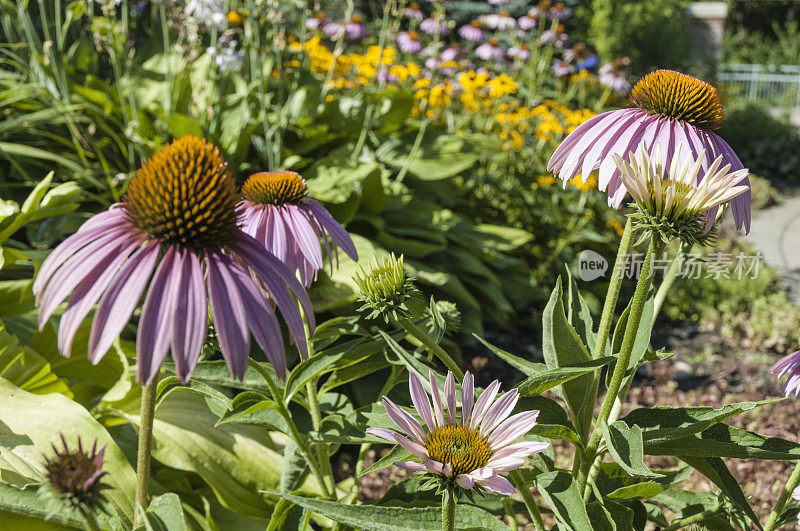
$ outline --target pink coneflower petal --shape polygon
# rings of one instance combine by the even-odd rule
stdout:
[[[500,383],[498,380],[494,380],[484,391],[478,398],[475,404],[470,420],[470,427],[474,429],[478,427],[486,412],[491,405],[500,387]]]
[[[444,475],[444,464],[440,462],[430,459],[423,459],[422,463],[427,470],[432,473],[437,474]]]
[[[429,381],[431,388],[431,396],[435,418],[438,426],[444,426],[445,424],[444,416],[441,398],[435,376],[433,372],[429,370]]]
[[[315,201],[309,200],[307,204],[308,208],[312,211],[318,220],[331,236],[336,245],[342,249],[354,261],[358,261],[358,254],[354,244],[349,234],[333,217],[324,207]]]
[[[525,457],[532,454],[540,452],[546,449],[550,446],[550,443],[544,442],[529,442],[525,441],[508,445],[496,451],[488,463],[491,464],[493,460],[507,458],[507,457],[518,458]]]
[[[493,458],[487,463],[487,467],[491,468],[498,473],[502,473],[517,469],[526,463],[526,459],[511,457],[506,457],[504,458]]]
[[[433,431],[436,426],[428,395],[425,391],[420,377],[415,372],[410,372],[409,377],[409,389],[412,402],[416,410],[420,415],[425,423],[429,431]]]
[[[394,465],[411,471],[418,472],[423,472],[428,469],[422,464],[418,462],[410,461],[399,461],[394,463]]]
[[[157,243],[151,242],[133,254],[117,273],[106,292],[101,299],[96,311],[90,334],[88,349],[88,358],[94,364],[98,363],[111,346],[114,340],[122,331],[130,318],[140,299],[155,267],[159,252]]]
[[[246,360],[250,346],[248,325],[248,318],[238,285],[230,271],[235,267],[228,257],[220,255],[210,255],[205,258],[208,275],[208,289],[214,321],[221,351],[233,375],[241,379],[246,367]]]
[[[474,377],[468,370],[465,374],[461,387],[462,401],[461,424],[465,426],[469,424],[470,417],[472,412],[472,408],[474,400]]]
[[[73,291],[69,303],[60,320],[58,332],[58,348],[63,355],[69,357],[75,336],[81,324],[109,284],[120,267],[139,243],[135,241],[123,241],[115,245],[111,246],[112,254],[108,254],[96,263],[91,273],[88,273]]]
[[[500,495],[511,496],[516,492],[512,484],[505,478],[499,475],[494,475],[486,479],[477,480],[477,483],[489,491]]]
[[[473,488],[475,483],[474,479],[470,475],[466,474],[458,474],[455,479],[456,483],[462,488],[468,490]]]
[[[424,444],[424,440],[426,439],[426,435],[420,424],[408,413],[396,405],[384,395],[382,402],[389,417],[398,427],[413,438],[418,444]]]
[[[516,405],[519,398],[519,392],[515,389],[506,393],[493,404],[487,411],[480,425],[480,434],[487,437],[492,431],[496,427],[507,418]]]
[[[412,454],[423,459],[428,459],[428,455],[426,449],[422,446],[391,430],[380,428],[368,428],[366,432],[378,437],[398,444]]]
[[[537,411],[526,411],[512,416],[507,419],[496,428],[488,438],[488,443],[495,449],[501,448],[515,440],[532,429],[536,422],[539,412]]]
[[[197,256],[191,252],[184,252],[180,258],[179,268],[175,267],[177,278],[172,279],[179,294],[184,294],[183,298],[178,296],[174,317],[175,321],[172,342],[172,353],[178,378],[185,384],[188,380],[198,362],[207,335],[208,309],[205,280],[201,263]]]
[[[800,397],[800,350],[786,356],[777,362],[769,371],[773,374],[777,374],[779,378],[789,375],[785,383],[784,392],[786,396],[793,394]]]
[[[448,372],[445,382],[444,391],[447,409],[449,424],[454,425],[456,424],[456,403],[455,380],[452,372]]]
[[[171,293],[167,292],[167,284],[172,265],[178,252],[175,248],[169,248],[155,271],[143,308],[137,334],[137,378],[144,383],[149,383],[158,371],[167,355],[172,333],[171,329],[173,322],[170,318],[174,300]]]

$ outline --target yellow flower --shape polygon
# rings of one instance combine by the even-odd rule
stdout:
[[[227,21],[229,26],[234,27],[238,27],[244,24],[245,19],[243,15],[237,11],[230,11],[227,15]]]
[[[575,186],[582,191],[586,191],[591,190],[595,188],[597,184],[597,179],[594,175],[590,175],[584,182],[580,173],[573,178],[568,182]]]
[[[549,174],[541,174],[537,179],[537,184],[542,187],[551,185],[557,182],[557,179],[553,175]]]
[[[516,93],[517,89],[516,82],[506,74],[503,73],[488,81],[487,85],[489,89],[489,96],[493,98],[498,98],[508,94]]]
[[[611,228],[620,236],[624,233],[624,229],[622,225],[619,221],[615,219],[612,219],[607,222],[607,225]]]
[[[448,83],[440,83],[430,88],[429,101],[430,105],[434,107],[445,107],[450,103],[453,90],[452,86]]]

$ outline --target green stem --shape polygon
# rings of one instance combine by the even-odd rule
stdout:
[[[402,182],[407,174],[420,146],[429,122],[430,124],[430,119],[426,117],[421,124],[414,142],[402,167],[396,178],[396,182]]]
[[[269,372],[258,364],[255,360],[249,359],[248,364],[260,374],[267,384],[276,405],[277,410],[286,423],[289,430],[289,435],[297,446],[299,451],[306,461],[312,473],[317,480],[323,492],[323,496],[329,500],[335,500],[334,492],[328,490],[324,475],[304,439],[300,433],[293,420],[290,412],[283,399],[283,394]]]
[[[603,401],[599,418],[589,440],[582,465],[583,472],[579,477],[579,487],[581,491],[585,486],[589,472],[597,454],[597,450],[600,444],[601,434],[600,425],[609,420],[615,401],[619,394],[629,363],[648,293],[652,283],[652,263],[656,255],[658,255],[663,245],[657,238],[651,238],[648,251],[645,257],[633,297],[622,343],[609,386]]]
[[[443,492],[442,499],[442,527],[443,531],[453,531],[455,528],[455,517],[456,499],[454,487],[450,486]]]
[[[407,318],[397,319],[396,323],[409,333],[413,337],[419,341],[432,353],[442,361],[447,368],[451,371],[458,381],[463,381],[464,374],[452,358],[442,348],[411,320]]]
[[[674,531],[688,526],[695,523],[700,522],[719,513],[722,508],[722,505],[718,503],[712,508],[682,519],[677,520],[670,525],[665,527],[663,531]]]
[[[150,472],[152,439],[158,379],[157,373],[150,382],[142,387],[140,407],[140,414],[137,457],[135,501],[135,505],[146,509],[148,505],[148,484]],[[142,524],[140,512],[137,508],[134,514],[134,528]]]
[[[678,253],[669,268],[654,298],[654,313],[653,317],[654,321],[658,315],[667,295],[673,284],[681,267],[684,257],[690,249],[684,243],[679,248]]]
[[[800,483],[800,461],[798,461],[783,490],[774,508],[768,517],[764,530],[767,531],[772,531],[775,527],[778,519],[783,512],[785,506],[791,496],[792,492]]]
[[[327,443],[322,442],[314,443],[314,445],[318,459],[321,466],[326,486],[329,492],[335,492],[335,488],[332,469],[330,464],[330,460]],[[315,381],[311,381],[306,384],[306,389],[308,396],[309,408],[312,418],[312,423],[315,431],[320,432],[321,426],[321,416]]]
[[[101,528],[98,523],[91,509],[87,508],[81,508],[80,511],[86,523],[88,531],[101,531]]]
[[[539,508],[529,488],[526,484],[522,475],[517,469],[509,473],[508,477],[516,489],[521,495],[531,517],[534,525],[537,531],[544,531],[545,528]]]
[[[517,530],[518,526],[516,519],[516,517],[511,498],[507,497],[503,497],[503,504],[506,515],[508,519],[508,525],[510,529]]]

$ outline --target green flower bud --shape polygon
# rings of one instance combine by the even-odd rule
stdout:
[[[359,271],[353,278],[359,289],[358,300],[364,303],[359,311],[370,311],[367,317],[373,319],[382,316],[387,323],[391,318],[396,319],[412,317],[413,313],[409,305],[420,303],[419,291],[413,286],[413,279],[406,276],[403,264],[403,255],[399,259],[392,254],[380,260],[373,254],[373,259],[366,270],[360,265]]]

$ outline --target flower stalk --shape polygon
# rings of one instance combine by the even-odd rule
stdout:
[[[420,328],[409,318],[395,319],[396,324],[407,332],[413,337],[422,343],[430,353],[434,354],[456,377],[461,382],[464,378],[464,374],[449,354],[440,346],[424,331]]]
[[[454,487],[450,486],[443,491],[442,500],[442,527],[443,531],[453,531],[455,528],[455,520],[456,498]]]
[[[782,492],[775,506],[769,515],[764,528],[765,531],[773,531],[776,527],[777,522],[791,496],[793,491],[800,483],[800,461],[798,461],[795,466],[793,471],[786,483]]]
[[[158,382],[158,373],[150,381],[142,387],[140,406],[140,416],[138,440],[136,478],[135,504],[137,508],[134,515],[134,528],[142,524],[142,517],[138,507],[146,509],[148,505],[148,488],[151,460],[152,438]]]
[[[536,531],[544,531],[545,527],[543,521],[538,505],[532,494],[530,489],[526,484],[522,475],[517,469],[509,473],[509,478],[516,489],[521,495],[524,503],[534,524]]]

